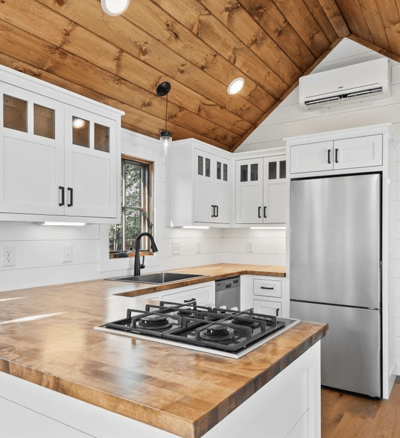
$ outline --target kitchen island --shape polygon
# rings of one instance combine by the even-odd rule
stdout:
[[[267,436],[265,426],[275,427],[271,436],[300,437],[305,426],[312,432],[310,436],[319,437],[320,390],[319,385],[319,341],[326,334],[327,326],[322,324],[301,323],[238,360],[193,351],[143,340],[95,331],[94,327],[123,316],[128,307],[142,308],[151,295],[140,297],[119,296],[132,290],[132,284],[100,280],[6,292],[0,295],[0,371],[0,385],[1,409],[3,413],[21,405],[41,414],[43,420],[67,428],[68,432],[57,432],[63,438],[94,436],[100,438],[125,436],[130,432],[137,437],[193,437],[242,436],[245,429],[252,437]],[[31,433],[23,435],[7,435],[7,427],[24,428],[23,422],[17,424],[6,415],[0,426],[4,436],[45,437],[44,430],[35,431],[31,424],[25,424]],[[289,423],[296,416],[295,424]]]

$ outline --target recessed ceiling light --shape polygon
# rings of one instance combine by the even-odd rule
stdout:
[[[111,16],[116,16],[120,15],[125,12],[129,5],[130,4],[130,0],[101,0],[101,5],[105,13]]]
[[[240,77],[235,79],[229,84],[228,89],[228,94],[233,95],[233,94],[237,94],[242,88],[244,84],[244,79]]]

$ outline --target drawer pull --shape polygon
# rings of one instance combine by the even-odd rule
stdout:
[[[274,287],[267,287],[261,286],[261,289],[268,290],[273,290],[276,288]]]
[[[191,303],[196,304],[196,298],[192,298],[190,299],[184,300],[184,303]]]
[[[276,316],[279,316],[279,308],[277,308],[276,311]]]

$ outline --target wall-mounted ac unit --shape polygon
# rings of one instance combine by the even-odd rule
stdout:
[[[300,78],[299,85],[299,103],[303,109],[308,110],[327,108],[342,104],[347,104],[369,100],[385,98],[391,96],[391,70],[388,57],[361,63],[327,71],[308,75]]]

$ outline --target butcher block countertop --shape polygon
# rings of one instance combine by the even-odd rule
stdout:
[[[0,371],[7,373],[164,430],[183,437],[196,438],[203,435],[326,334],[327,325],[302,322],[296,326],[238,360],[231,359],[149,341],[95,331],[94,327],[125,316],[127,307],[142,308],[146,301],[143,297],[134,298],[116,295],[131,290],[131,284],[99,280],[4,292],[0,294]]]
[[[133,297],[155,292],[198,284],[242,275],[254,275],[267,276],[286,277],[286,268],[283,266],[258,265],[232,264],[223,263],[217,264],[185,268],[168,271],[166,272],[175,272],[192,274],[196,274],[202,276],[158,285],[139,283],[131,283],[131,290],[127,292],[123,292],[122,295]]]

